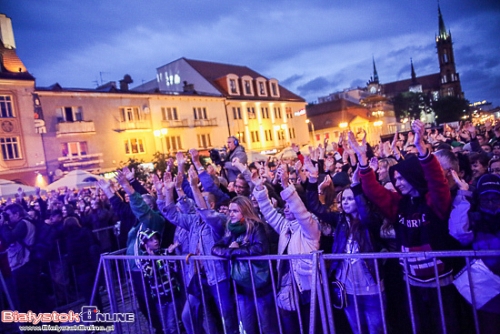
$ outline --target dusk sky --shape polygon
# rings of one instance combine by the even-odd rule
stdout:
[[[389,0],[289,1],[171,0],[122,0],[118,1],[104,0],[71,1],[67,0],[1,0],[0,11],[12,19],[17,53],[32,74],[36,77],[36,85],[43,87],[58,83],[64,87],[95,88],[97,83],[120,80],[128,73],[134,81],[131,88],[156,77],[156,68],[182,57],[193,59],[247,66],[267,77],[278,79],[282,85],[313,103],[320,96],[351,87],[364,86],[372,73],[372,55],[375,60],[381,84],[410,77],[410,57],[413,61],[417,76],[435,73],[439,70],[435,46],[435,36],[438,31],[437,0]],[[471,101],[487,100],[500,107],[500,0],[441,0],[440,4],[446,28],[452,32],[457,70],[460,74],[465,97]]]

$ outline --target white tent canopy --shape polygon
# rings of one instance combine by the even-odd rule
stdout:
[[[71,171],[60,179],[48,185],[48,186],[44,188],[48,191],[55,190],[66,187],[69,189],[79,189],[88,187],[97,186],[97,181],[104,178],[86,171],[80,170]]]
[[[0,179],[0,197],[6,198],[10,197],[14,197],[18,192],[18,189],[21,188],[25,194],[26,195],[35,195],[36,193],[36,188],[34,187],[16,183],[15,182],[3,179]]]

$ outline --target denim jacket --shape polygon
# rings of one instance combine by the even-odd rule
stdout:
[[[198,212],[193,214],[188,214],[180,213],[174,202],[168,205],[162,200],[158,200],[157,204],[164,217],[175,225],[188,231],[189,235],[189,253],[196,255],[211,255],[211,250],[214,244],[222,238],[225,232],[224,217],[220,215],[213,210],[198,210]],[[227,277],[223,261],[207,261],[204,266],[208,284],[213,286],[218,282],[225,280]],[[195,268],[194,261],[189,261],[186,280],[186,285],[188,286],[195,274]]]

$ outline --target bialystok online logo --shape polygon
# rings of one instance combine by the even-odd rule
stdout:
[[[108,322],[135,322],[135,313],[102,313],[94,306],[83,306],[80,313],[76,313],[71,310],[66,313],[60,313],[55,311],[50,313],[36,313],[29,311],[25,313],[20,313],[17,311],[7,310],[1,311],[1,321],[5,323],[30,323],[34,325],[41,323],[78,323],[82,322],[85,323]]]

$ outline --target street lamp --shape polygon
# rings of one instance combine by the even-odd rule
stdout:
[[[164,153],[164,148],[163,137],[164,139],[167,133],[168,133],[168,129],[164,128],[160,128],[162,129],[154,130],[153,132],[154,136],[160,139],[162,148],[162,153]]]
[[[313,122],[309,119],[306,119],[305,121],[306,123],[311,125],[313,137],[313,144],[314,148],[316,146],[316,142],[314,141],[316,141],[315,130]]]

